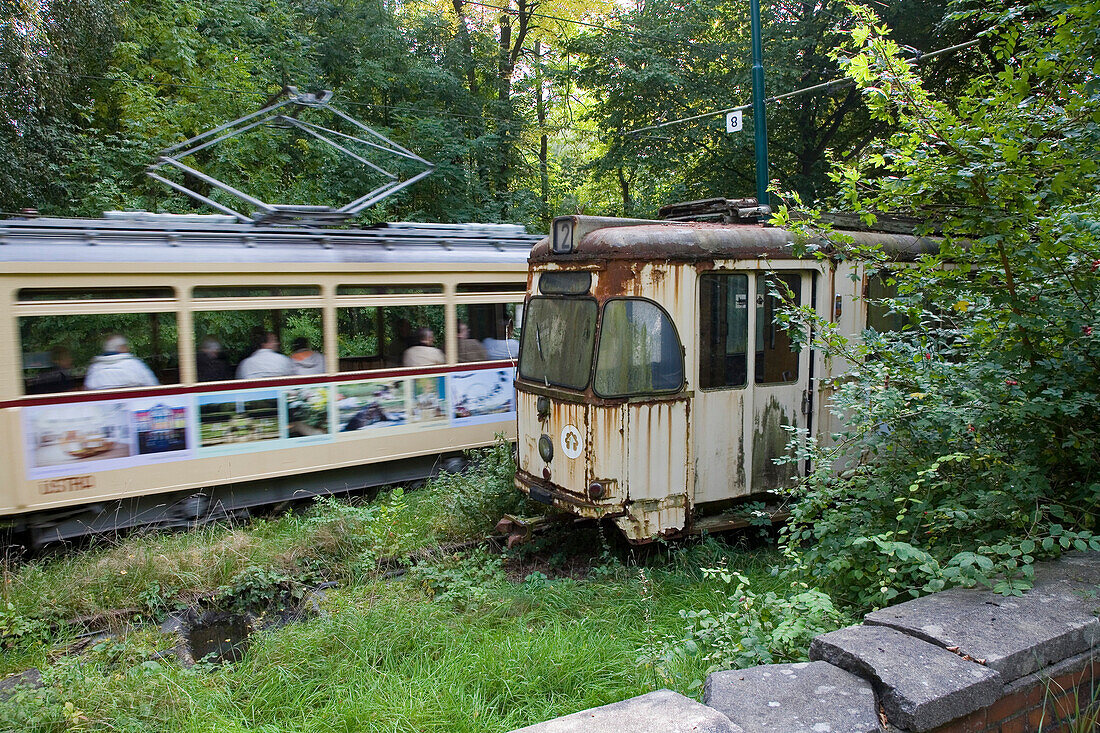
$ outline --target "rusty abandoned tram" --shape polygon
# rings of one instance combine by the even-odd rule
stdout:
[[[633,220],[576,216],[555,218],[550,236],[533,247],[517,380],[518,438],[517,487],[534,499],[582,517],[612,520],[632,543],[728,528],[744,521],[736,506],[789,486],[806,467],[804,462],[775,460],[790,455],[790,425],[827,442],[836,427],[828,407],[831,378],[847,366],[809,347],[800,349],[774,317],[781,304],[768,280],[785,285],[797,305],[811,305],[846,334],[894,328],[896,316],[874,302],[890,295],[888,278],[878,268],[859,261],[833,261],[796,257],[792,232],[755,223],[756,210],[740,221],[734,220],[721,223]],[[938,242],[906,234],[850,231],[857,244],[879,244],[887,256],[901,262],[938,250]]]

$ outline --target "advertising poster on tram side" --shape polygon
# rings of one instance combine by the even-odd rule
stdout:
[[[279,440],[282,436],[280,425],[279,392],[273,389],[203,394],[197,396],[199,448],[203,454],[222,454],[268,449],[270,442]]]
[[[296,444],[307,442],[326,440],[330,437],[331,427],[331,389],[329,385],[309,385],[285,389],[283,393],[283,402],[286,413],[286,437],[295,440]],[[305,441],[308,437],[313,441]]]
[[[427,427],[446,426],[449,421],[446,390],[446,378],[441,376],[411,378],[412,398],[408,422],[419,427]]]
[[[133,420],[138,455],[160,458],[166,457],[173,460],[184,457],[178,453],[188,450],[188,419],[190,396],[156,398],[145,400],[130,400],[127,404]]]
[[[387,429],[399,428],[407,424],[408,410],[408,379],[383,379],[358,382],[349,382],[335,385],[337,413],[337,432],[350,433],[366,430],[372,432]]]
[[[455,426],[503,421],[515,418],[514,370],[510,368],[503,369],[479,370],[452,373],[448,378],[451,401],[451,416]]]
[[[24,432],[27,442],[27,470],[29,478],[56,476],[93,470],[104,470],[129,463],[129,457],[135,454],[129,411],[125,402],[102,402],[34,407],[24,410]],[[98,464],[92,469],[87,466],[92,463]]]
[[[188,426],[191,410],[188,396],[119,401],[92,402],[31,407],[23,411],[27,474],[28,479],[55,477],[97,471],[110,470],[190,457]]]

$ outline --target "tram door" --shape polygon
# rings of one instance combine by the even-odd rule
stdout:
[[[781,302],[772,292],[782,290],[799,305],[811,297],[811,273],[796,271],[767,275],[758,271],[728,271],[703,274],[699,279],[698,387],[695,398],[694,425],[696,466],[695,505],[716,502],[787,486],[800,471],[797,463],[776,464],[774,459],[788,453],[789,434],[782,426],[806,427],[810,382],[808,349],[795,351],[785,330],[774,321]]]

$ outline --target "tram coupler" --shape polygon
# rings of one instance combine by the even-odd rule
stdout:
[[[518,545],[528,543],[532,538],[535,530],[545,525],[549,517],[543,516],[524,518],[506,514],[498,521],[493,531],[506,536],[506,547],[510,549]]]

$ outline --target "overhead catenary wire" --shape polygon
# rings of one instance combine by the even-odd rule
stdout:
[[[623,135],[631,135],[716,116],[728,114],[734,112],[751,110],[754,106],[750,103],[659,123],[640,128],[624,131]],[[835,87],[852,85],[854,81],[849,78],[841,78],[765,98],[762,102],[766,104],[813,93],[830,90]],[[920,53],[906,60],[911,63],[919,63],[927,59],[964,49],[978,44],[981,39],[974,39],[963,43],[926,53]]]
[[[61,72],[37,71],[33,73],[76,79],[96,80],[114,83],[159,87],[182,88],[229,93],[267,98],[271,96],[271,92],[214,87],[120,77],[112,77]],[[340,99],[338,105],[423,114],[428,114],[439,117],[500,122],[514,122],[517,118],[506,118],[490,116],[482,114],[467,114],[438,110],[427,110],[413,107]],[[549,129],[575,132],[595,135],[597,131],[568,125],[547,125]],[[0,85],[23,86],[21,82],[14,80],[0,80]]]

